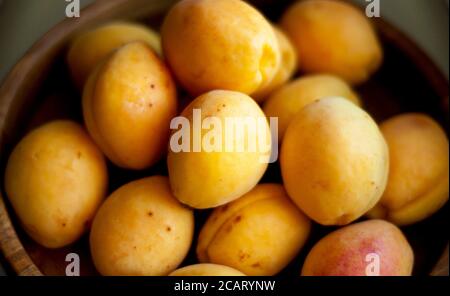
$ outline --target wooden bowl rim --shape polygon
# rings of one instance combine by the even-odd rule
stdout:
[[[88,24],[96,20],[99,15],[106,14],[125,6],[129,0],[117,0],[113,1],[99,0],[82,9],[83,18],[77,19],[65,19],[54,26],[38,40],[32,46],[16,64],[2,82],[0,89],[0,129],[3,133],[8,112],[14,99],[21,94],[21,90],[27,79],[20,73],[29,73],[37,64],[42,63],[41,59],[47,52],[51,52],[60,43],[67,40],[68,36],[79,30],[80,26]],[[432,87],[436,90],[443,100],[448,100],[448,81],[437,66],[421,48],[402,32],[387,22],[381,19],[376,19],[375,22],[379,31],[383,31],[383,36],[393,43],[407,55],[416,61],[419,68],[425,75]],[[19,239],[6,209],[3,196],[0,191],[0,248],[7,261],[18,275],[33,275],[38,276],[43,275],[31,259]],[[448,275],[448,260],[449,248],[448,243],[445,251],[430,275]],[[145,0],[135,0],[136,7],[145,4]]]

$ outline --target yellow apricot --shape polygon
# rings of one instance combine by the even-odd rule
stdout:
[[[369,214],[369,216],[386,219],[398,225],[406,225],[414,223],[429,217],[438,210],[447,202],[449,193],[449,148],[447,136],[441,127],[429,116],[422,114],[411,113],[396,116],[381,123],[381,130],[387,142],[390,153],[390,167],[388,183],[385,191],[379,203]]]
[[[76,85],[82,89],[92,70],[104,59],[115,50],[129,42],[136,41],[141,41],[147,44],[160,55],[162,50],[158,33],[140,24],[128,22],[113,22],[101,26],[92,30],[80,34],[72,41],[67,57],[67,61],[73,78]]]
[[[296,72],[298,64],[298,60],[296,51],[292,43],[286,35],[278,26],[274,26],[274,31],[278,41],[279,47],[281,54],[281,64],[278,70],[273,78],[270,83],[259,89],[259,90],[252,94],[252,96],[257,102],[261,102],[265,100],[267,96],[287,82],[293,75]]]
[[[153,176],[128,183],[115,191],[109,196],[99,210],[93,222],[90,238],[90,249],[95,266],[102,275],[122,275],[157,276],[166,275],[175,270],[185,257],[192,242],[194,227],[194,219],[193,212],[179,203],[171,192],[167,177]]]
[[[297,50],[298,56],[301,62],[300,69],[307,73],[330,73],[341,77],[351,84],[358,84],[366,81],[381,65],[383,53],[380,43],[371,24],[365,15],[355,7],[348,3],[332,0],[307,0],[294,3],[284,14],[281,21],[281,26],[290,38]]]
[[[237,91],[247,94],[251,94],[271,81],[280,66],[280,53],[277,40],[271,24],[255,9],[244,1],[236,0],[182,0],[173,6],[166,16],[162,29],[162,43],[164,54],[175,75],[183,87],[195,96],[217,89]]]
[[[26,135],[14,149],[8,160],[5,175],[5,187],[7,195],[25,231],[38,243],[48,248],[57,248],[65,246],[74,242],[88,229],[97,210],[106,194],[107,186],[107,171],[105,161],[101,152],[79,124],[69,121],[53,121],[37,128]]]
[[[215,264],[210,264],[205,263],[201,264],[196,264],[180,268],[168,275],[171,276],[244,276],[244,274],[237,270],[233,268],[227,266]]]
[[[132,42],[120,48],[92,73],[86,85],[83,95],[83,114],[88,131],[102,150],[111,161],[118,166],[131,169],[144,169],[154,164],[165,153],[170,132],[170,121],[176,114],[177,105],[175,85],[166,67],[146,44],[141,42]]]
[[[197,254],[200,262],[209,262],[229,266],[239,270],[247,275],[274,275],[283,269],[296,255],[305,243],[310,231],[310,220],[291,202],[282,185],[276,184],[262,184],[257,186],[251,191],[240,198],[228,204],[214,210],[200,232],[197,248]]]
[[[345,98],[325,98],[310,104],[297,113],[287,130],[282,143],[280,161],[283,180],[288,194],[303,212],[318,223],[325,225],[345,225],[359,218],[372,208],[379,200],[386,186],[389,166],[389,157],[387,145],[377,125],[367,113]]]
[[[183,203],[198,209],[215,207],[231,201],[250,191],[260,180],[267,168],[271,151],[269,126],[263,112],[254,100],[245,94],[231,91],[211,91],[197,98],[189,104],[181,114],[181,118],[186,118],[189,126],[182,128],[172,135],[168,157],[168,169],[171,186],[175,196]],[[188,141],[186,150],[176,150],[171,147],[178,144],[178,134],[182,134],[181,141]],[[259,123],[254,130],[250,125],[244,125],[246,121],[239,119],[251,119]],[[197,120],[201,131],[198,132],[198,142],[195,138]],[[268,143],[262,149],[258,144],[260,140]],[[214,120],[209,122],[213,128],[201,127],[210,120]],[[206,147],[209,142],[214,142],[213,147]],[[209,136],[212,132],[214,136],[208,141]],[[199,112],[198,121],[194,113]]]
[[[345,98],[359,106],[362,106],[359,97],[345,81],[336,76],[327,74],[313,74],[304,76],[286,84],[270,95],[264,105],[263,110],[268,117],[278,117],[278,134],[279,140],[281,140],[287,128],[294,117],[300,110],[310,103],[323,98],[336,96]]]

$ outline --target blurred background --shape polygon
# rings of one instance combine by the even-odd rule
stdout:
[[[0,82],[4,78],[17,61],[27,51],[29,47],[54,25],[65,18],[65,9],[68,3],[64,0],[0,0]],[[449,71],[449,11],[448,0],[379,0],[381,13],[381,17],[390,22],[410,37],[431,57],[448,79]],[[359,5],[364,6],[374,0],[351,0]],[[4,258],[0,258],[0,275],[5,275]],[[96,0],[80,0],[80,6],[85,7]],[[160,0],[147,0],[151,2]]]

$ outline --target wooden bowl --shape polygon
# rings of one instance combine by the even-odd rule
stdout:
[[[80,102],[80,94],[72,84],[66,67],[65,56],[68,41],[78,32],[113,19],[130,19],[139,20],[158,28],[165,12],[174,0],[159,1],[137,0],[99,0],[81,11],[81,19],[67,19],[57,25],[46,34],[28,51],[7,76],[0,88],[0,169],[4,171],[6,161],[12,149],[26,132],[40,124],[53,119],[68,118],[82,122]],[[428,113],[447,129],[449,105],[447,80],[423,51],[407,37],[383,20],[377,19],[375,23],[381,37],[385,52],[385,60],[383,66],[369,81],[357,89],[361,95],[366,109],[379,121],[399,113],[414,111]],[[90,258],[87,235],[73,245],[57,250],[48,250],[36,244],[23,232],[7,199],[2,186],[0,197],[0,245],[3,256],[17,275],[65,275],[65,256],[71,252],[79,253],[81,260],[81,275],[97,274]],[[445,230],[448,224],[448,204],[429,219],[403,229],[414,250],[416,260],[413,274],[448,275],[448,238]],[[142,172],[131,172],[122,170],[109,164],[111,191],[131,180],[157,173],[168,174],[164,159],[158,165]],[[314,225],[312,236],[298,257],[281,274],[286,275],[297,275],[304,259],[311,247],[320,237],[336,228]],[[261,0],[252,2],[275,22],[287,6],[292,0]],[[263,181],[279,182],[281,179],[278,164],[273,164],[264,177]],[[196,211],[196,234],[207,216],[209,211]],[[195,254],[192,249],[183,264],[196,263]]]

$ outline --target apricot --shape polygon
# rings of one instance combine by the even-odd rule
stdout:
[[[370,275],[393,276],[407,276],[411,275],[414,261],[414,255],[412,249],[407,240],[400,230],[394,225],[388,222],[381,220],[368,220],[341,228],[327,235],[315,244],[307,256],[302,269],[301,274],[305,276],[363,276]]]
[[[380,43],[370,22],[360,10],[345,2],[330,0],[307,0],[295,3],[286,11],[281,20],[281,26],[291,39],[296,49],[301,62],[300,69],[307,73],[330,73],[341,77],[351,84],[359,84],[366,81],[381,65],[383,54]]]
[[[245,276],[244,274],[237,270],[227,266],[215,264],[209,264],[205,263],[203,264],[196,264],[180,268],[168,275],[171,276]]]
[[[131,169],[143,169],[151,166],[165,153],[170,132],[170,121],[176,114],[177,106],[175,85],[166,67],[146,44],[141,42],[132,42],[120,48],[92,73],[86,85],[82,100],[84,120],[88,130],[95,141],[110,160],[119,167]]]
[[[366,112],[346,99],[336,97],[322,99],[308,105],[295,115],[287,130],[282,143],[280,158],[282,176],[288,194],[302,211],[318,223],[325,225],[345,225],[357,219],[374,207],[381,197],[387,182],[389,163],[389,157],[387,145],[377,125]]]
[[[161,55],[161,47],[159,34],[149,28],[139,24],[130,22],[113,22],[101,26],[89,31],[79,34],[72,42],[68,51],[67,60],[72,77],[77,86],[82,89],[89,75],[98,64],[116,49],[130,42],[136,41],[140,41],[144,42],[148,45],[159,55]]]
[[[194,219],[193,212],[179,203],[171,192],[167,177],[154,176],[127,183],[112,193],[103,204],[94,219],[90,236],[90,247],[93,261],[98,271],[103,275],[142,275],[157,276],[166,275],[175,270],[185,257],[192,242],[194,226]]]
[[[278,26],[274,26],[274,31],[277,38],[278,43],[281,54],[281,63],[279,68],[272,80],[267,84],[251,95],[257,102],[261,102],[265,100],[267,96],[287,82],[293,76],[297,69],[298,61],[297,54],[295,49],[292,43],[286,35]]]
[[[269,126],[264,114],[255,101],[247,95],[231,91],[211,91],[193,100],[183,111],[180,118],[186,121],[176,133],[172,134],[167,162],[170,181],[174,195],[183,203],[197,209],[212,208],[229,202],[241,196],[251,190],[260,180],[267,168],[271,150],[271,142]],[[267,145],[259,145],[260,141]],[[179,128],[177,124],[174,128]]]
[[[197,254],[200,262],[208,262],[230,266],[248,275],[274,275],[283,269],[297,254],[304,244],[310,232],[310,220],[291,202],[282,185],[276,184],[261,184],[242,197],[228,204],[214,210],[200,232],[197,248]]]
[[[388,144],[390,155],[390,168],[388,181],[386,189],[379,203],[369,214],[369,216],[386,219],[398,225],[408,225],[422,220],[430,216],[438,210],[447,202],[449,193],[449,146],[447,136],[441,127],[429,116],[422,114],[411,113],[396,116],[381,123],[381,130]]]
[[[277,40],[271,24],[255,9],[244,1],[236,0],[182,0],[173,6],[166,16],[162,29],[162,45],[165,57],[178,80],[185,89],[193,95],[197,96],[209,91],[219,89],[237,91],[247,94],[251,94],[271,81],[279,69],[281,58]]]
[[[26,233],[42,246],[49,248],[59,248],[73,243],[90,228],[90,223],[106,194],[107,186],[107,173],[105,161],[101,152],[81,126],[73,121],[52,121],[33,130],[24,137],[15,147],[8,160],[5,173],[5,187],[7,195]]]
[[[286,84],[269,96],[264,105],[263,110],[268,117],[278,117],[278,134],[279,140],[281,140],[288,126],[296,114],[303,108],[310,103],[320,99],[337,96],[345,98],[359,106],[362,106],[359,97],[345,81],[336,76],[327,74],[313,74],[304,76]]]

